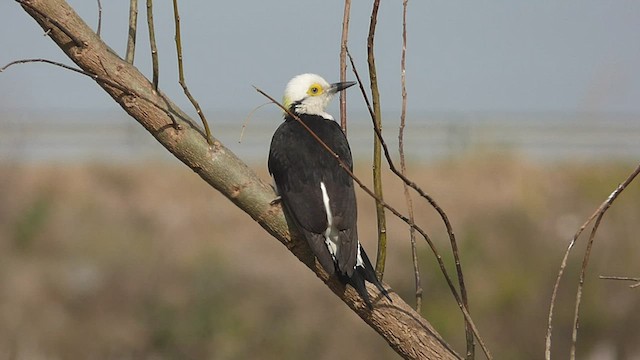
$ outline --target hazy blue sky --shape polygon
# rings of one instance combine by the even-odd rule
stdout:
[[[407,73],[410,111],[508,111],[619,112],[640,114],[640,0],[441,1],[410,0],[409,4]],[[187,83],[204,108],[237,110],[245,114],[265,100],[250,87],[254,84],[279,98],[288,79],[301,72],[317,72],[331,82],[338,79],[339,49],[343,1],[285,1],[240,0],[236,1],[180,1]],[[47,108],[116,109],[116,105],[91,80],[47,65],[34,64],[15,67],[0,75],[0,108]],[[71,63],[14,1],[0,1],[0,64],[26,57],[41,57]],[[401,36],[401,1],[382,1],[376,44],[378,72],[381,83],[384,109],[393,111],[400,107],[399,91]],[[182,105],[186,104],[177,81],[170,1],[155,1],[155,13],[161,72],[161,88]],[[117,53],[124,54],[128,1],[103,0],[103,38]],[[350,48],[362,75],[366,72],[366,36],[371,8],[370,2],[355,0],[352,7]],[[136,65],[146,74],[150,74],[146,25],[141,21]],[[79,0],[70,2],[90,25],[97,25],[97,6],[95,1]],[[145,21],[145,8],[140,8],[140,20]],[[357,109],[362,107],[360,100],[350,103]]]

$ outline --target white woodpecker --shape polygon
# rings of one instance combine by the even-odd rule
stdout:
[[[298,226],[322,267],[331,275],[336,274],[343,283],[352,285],[370,309],[371,302],[365,286],[365,280],[374,284],[384,296],[390,299],[387,292],[376,277],[375,271],[366,253],[359,242],[357,232],[357,209],[353,180],[330,153],[293,117],[285,113],[283,122],[278,128],[272,138],[268,162],[269,171],[273,178],[287,216]],[[332,116],[324,111],[335,94],[357,83],[341,82],[330,84],[321,77],[314,74],[303,74],[292,78],[285,88],[283,105],[312,130],[352,171],[353,163],[350,147],[344,134]]]

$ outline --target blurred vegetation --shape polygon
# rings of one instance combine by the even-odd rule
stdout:
[[[102,164],[0,165],[0,358],[32,359],[37,358],[84,359],[88,358],[221,359],[397,359],[382,340],[318,281],[316,277],[242,212],[184,167],[162,163],[150,164],[106,165]],[[573,233],[634,167],[634,163],[532,163],[519,157],[484,154],[427,165],[409,164],[409,175],[438,200],[450,217],[460,243],[472,314],[485,340],[497,359],[542,359],[549,300],[562,255]],[[597,237],[584,293],[578,348],[579,358],[624,359],[640,356],[640,289],[629,289],[626,283],[596,279],[598,275],[639,276],[640,184],[634,182],[607,213]],[[421,268],[424,284],[423,314],[461,352],[464,345],[463,323],[427,245],[420,243]],[[407,228],[389,217],[389,249],[385,279],[408,303],[413,303],[413,281]],[[574,249],[559,295],[554,326],[554,356],[567,356],[577,279],[586,237]],[[446,233],[435,212],[425,202],[417,202],[416,219],[436,241],[445,259],[451,264]],[[360,191],[360,234],[369,253],[375,253],[375,213],[372,201]],[[401,184],[387,174],[385,200],[404,211]],[[356,167],[364,180],[369,174],[367,163]],[[254,167],[264,174],[264,163]]]

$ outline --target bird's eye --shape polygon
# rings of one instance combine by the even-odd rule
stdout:
[[[314,84],[310,86],[307,92],[307,94],[312,96],[321,94],[322,92],[322,87],[318,84]]]

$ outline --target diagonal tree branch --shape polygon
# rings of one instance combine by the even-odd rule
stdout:
[[[390,304],[383,299],[378,299],[376,309],[369,311],[352,288],[346,288],[334,278],[329,278],[315,260],[306,243],[299,234],[291,233],[280,206],[270,204],[275,195],[270,186],[265,183],[245,164],[215,138],[211,147],[207,143],[204,135],[187,115],[160,92],[155,90],[151,82],[136,69],[111,51],[64,0],[21,0],[24,10],[38,22],[48,33],[51,38],[80,69],[101,79],[109,79],[120,86],[115,87],[104,81],[97,82],[122,108],[142,125],[169,151],[213,187],[219,191],[250,216],[283,244],[318,276],[321,280],[371,327],[383,337],[397,353],[407,359],[459,359],[457,355],[425,319],[418,314],[396,294],[390,293],[394,303]],[[64,24],[64,30],[54,24]]]

